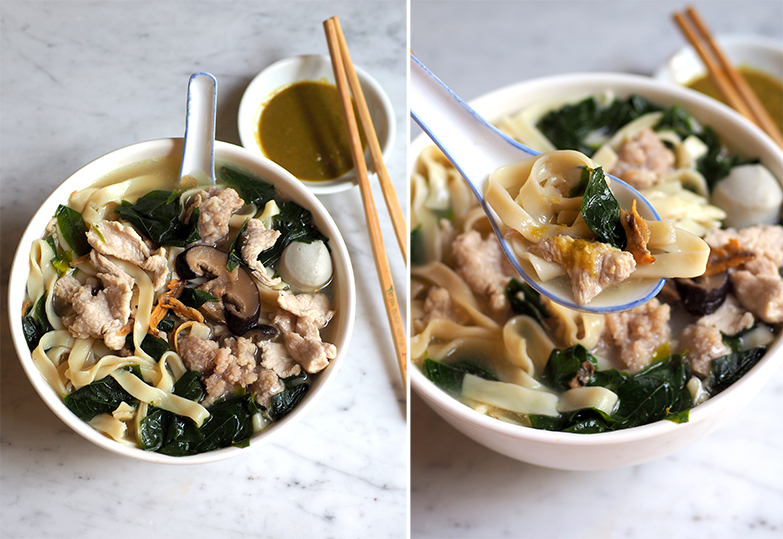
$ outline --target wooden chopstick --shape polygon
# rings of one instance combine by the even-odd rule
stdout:
[[[407,226],[393,185],[387,171],[378,139],[360,83],[356,74],[344,36],[338,19],[336,16],[329,19],[333,21],[350,89],[354,99],[360,120],[384,197],[403,259],[407,266]]]
[[[783,147],[783,136],[773,120],[755,93],[750,87],[747,82],[731,63],[721,48],[713,38],[711,33],[695,8],[689,6],[684,13],[675,13],[673,17],[706,66],[713,81],[730,106],[752,121],[773,139],[779,146]]]
[[[380,228],[377,211],[374,202],[363,150],[346,77],[345,64],[338,40],[335,17],[324,21],[324,26],[345,121],[348,129],[351,150],[358,179],[376,267],[384,299],[385,307],[404,388],[407,389],[407,344],[400,310]]]

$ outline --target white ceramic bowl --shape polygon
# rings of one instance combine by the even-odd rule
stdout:
[[[337,314],[330,324],[335,324],[334,340],[338,353],[327,369],[317,376],[304,400],[288,415],[251,438],[249,447],[243,448],[230,447],[192,456],[174,457],[125,446],[105,436],[77,417],[66,407],[61,396],[47,383],[34,364],[23,334],[20,315],[9,316],[12,336],[21,364],[36,391],[53,412],[77,433],[97,445],[120,455],[146,461],[176,464],[198,464],[225,459],[257,449],[286,430],[315,406],[336,376],[344,360],[352,333],[355,310],[355,289],[352,266],[345,244],[336,225],[321,203],[295,178],[276,164],[238,146],[216,141],[215,156],[217,161],[233,164],[258,175],[273,183],[280,194],[311,211],[316,225],[329,239],[332,254],[337,295],[335,302]],[[180,158],[182,154],[182,138],[173,138],[148,141],[121,148],[92,161],[65,180],[47,199],[33,217],[21,238],[12,266],[9,284],[9,313],[21,313],[26,294],[26,282],[29,272],[29,254],[32,241],[43,236],[44,230],[59,204],[67,202],[70,193],[87,186],[108,173],[128,165],[162,157]]]
[[[736,66],[746,65],[783,80],[783,42],[770,38],[756,36],[730,35],[728,36],[719,36],[715,38],[731,62]],[[664,63],[655,70],[654,77],[660,80],[677,84],[684,85],[706,73],[706,67],[692,46],[687,45],[668,58]]]
[[[630,429],[598,434],[578,434],[546,431],[509,424],[477,412],[447,395],[425,377],[418,368],[410,368],[411,385],[437,413],[458,430],[482,445],[515,459],[547,467],[572,470],[594,470],[629,466],[659,458],[679,450],[715,429],[728,417],[739,410],[754,397],[783,361],[783,337],[778,336],[763,359],[747,374],[726,390],[691,410],[689,423],[676,424],[666,420]],[[544,78],[512,85],[483,96],[471,103],[475,110],[491,121],[535,103],[576,99],[612,89],[621,97],[634,93],[643,96],[660,105],[669,106],[678,103],[699,121],[714,128],[732,149],[744,155],[759,157],[778,179],[783,179],[783,152],[755,126],[727,107],[694,91],[640,76],[608,73],[585,73]],[[424,134],[412,141],[409,151],[413,167],[415,158],[430,141]]]
[[[257,127],[261,111],[270,98],[280,89],[295,82],[307,80],[315,81],[322,80],[336,84],[330,57],[321,55],[303,55],[286,58],[270,65],[255,77],[248,86],[241,100],[238,115],[238,131],[243,146],[256,153],[263,155],[257,139]],[[390,100],[378,82],[362,69],[355,65],[356,71],[378,139],[385,162],[389,159],[396,135],[396,127],[394,113]],[[347,190],[357,184],[356,174],[353,169],[342,176],[333,180],[323,181],[302,181],[314,194],[327,194]],[[369,171],[375,170],[368,150],[365,155]]]

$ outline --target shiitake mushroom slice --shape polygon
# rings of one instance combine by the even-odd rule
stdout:
[[[727,271],[712,275],[685,279],[674,279],[676,286],[681,298],[683,308],[689,313],[696,316],[702,316],[713,313],[723,304],[730,289],[730,285]]]
[[[195,246],[187,249],[176,258],[176,269],[179,276],[184,279],[189,280],[197,278],[205,278],[211,281],[217,280],[216,286],[210,287],[210,291],[221,300],[228,328],[234,335],[243,335],[257,325],[260,311],[260,297],[257,287],[248,272],[241,265],[229,272],[226,266],[228,254],[211,246]]]

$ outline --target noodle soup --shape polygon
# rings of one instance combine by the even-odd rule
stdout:
[[[242,447],[291,413],[334,371],[351,325],[351,283],[343,242],[323,210],[315,215],[290,197],[292,187],[283,182],[283,192],[240,165],[263,169],[222,143],[217,145],[217,186],[178,186],[178,152],[168,141],[154,141],[138,151],[162,155],[142,162],[132,158],[122,167],[70,193],[60,188],[53,197],[64,191],[45,232],[29,246],[27,289],[20,322],[34,365],[61,401],[58,405],[28,371],[41,396],[62,416],[61,404],[113,444],[186,459],[190,456],[231,446]],[[81,169],[81,178],[87,176],[112,154]],[[294,197],[312,202],[294,188]],[[160,145],[160,153],[146,148]],[[231,164],[219,160],[229,154]],[[14,271],[24,266],[17,259]]]
[[[485,218],[459,174],[433,145],[420,152],[412,178],[412,360],[429,380],[460,402],[486,415],[517,425],[575,433],[601,433],[649,424],[665,418],[677,423],[687,422],[692,408],[726,389],[753,368],[779,334],[783,315],[783,279],[779,273],[783,255],[783,230],[780,226],[781,191],[778,180],[753,158],[728,151],[713,129],[701,125],[677,106],[666,108],[646,99],[602,94],[576,100],[558,96],[558,103],[541,104],[498,119],[497,127],[526,145],[544,153],[576,149],[605,170],[639,189],[663,219],[710,246],[706,274],[693,279],[671,279],[656,299],[625,313],[602,315],[569,310],[538,296],[530,287],[515,280]],[[755,188],[752,198],[737,192],[739,184]],[[565,121],[566,116],[589,118],[589,125]],[[763,203],[753,209],[749,198]]]

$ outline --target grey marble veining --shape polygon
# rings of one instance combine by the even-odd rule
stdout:
[[[321,22],[338,14],[355,63],[373,75],[391,97],[399,126],[395,149],[387,166],[401,201],[406,202],[406,3],[401,0],[360,2],[342,1],[1,1],[0,6],[0,161],[2,228],[1,247],[3,289],[0,478],[0,534],[3,538],[150,537],[161,533],[172,538],[215,537],[405,537],[408,481],[406,407],[366,229],[358,189],[322,198],[346,240],[357,279],[357,318],[348,358],[319,407],[269,445],[227,461],[202,466],[174,467],[125,460],[94,446],[71,431],[42,403],[24,376],[9,338],[5,297],[11,258],[27,221],[56,185],[84,164],[112,150],[138,141],[184,134],[187,79],[193,71],[213,72],[219,83],[217,139],[240,144],[235,123],[241,94],[254,75],[272,62],[296,54],[329,54]],[[407,296],[406,274],[378,188],[375,194],[396,286],[402,300]]]
[[[783,369],[779,370],[752,402],[712,434],[670,457],[630,468],[597,472],[567,472],[531,466],[499,455],[465,437],[442,420],[414,393],[411,398],[411,538],[478,538],[583,539],[658,538],[775,538],[783,536],[783,432],[780,428],[780,411],[783,407]],[[670,17],[687,3],[676,0],[638,1],[594,1],[446,2],[411,0],[411,46],[418,58],[466,101],[506,85],[533,78],[569,72],[612,71],[648,74],[686,42]],[[716,34],[762,35],[783,41],[783,3],[776,1],[701,1],[693,2]],[[422,132],[412,123],[411,138]]]

